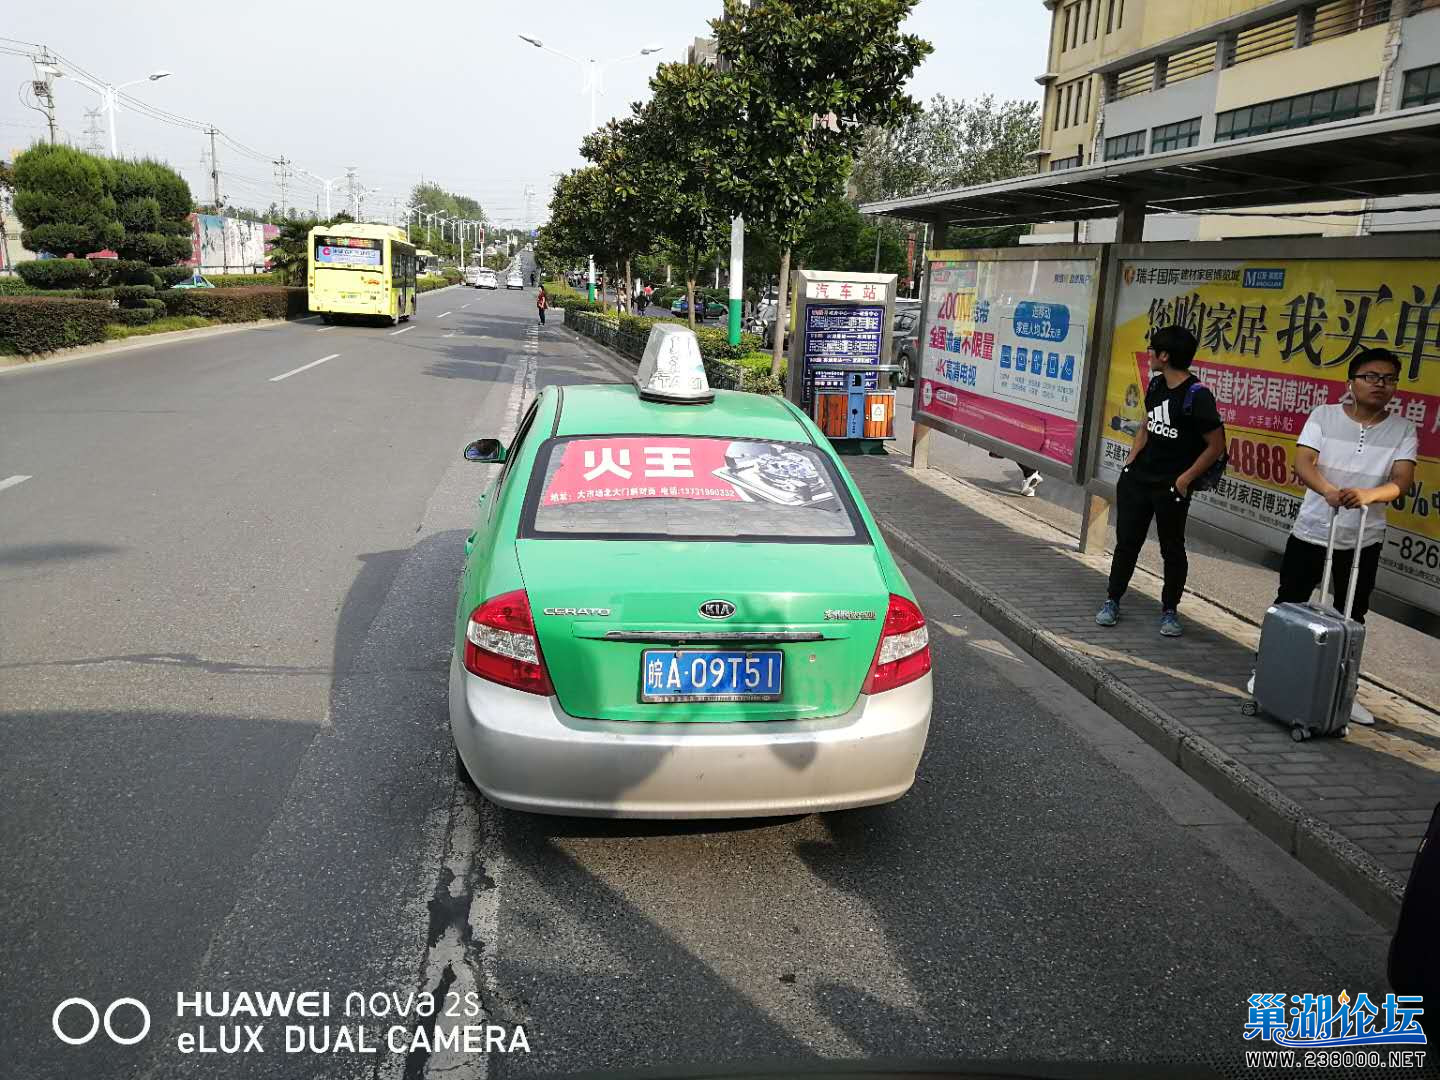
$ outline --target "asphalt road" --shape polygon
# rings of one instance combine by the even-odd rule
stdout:
[[[467,1061],[446,1076],[537,1076],[589,1068],[829,1057],[1189,1058],[1209,1054],[1240,1060],[1246,996],[1263,991],[1383,991],[1383,938],[1373,923],[932,583],[910,574],[934,630],[937,700],[930,744],[915,791],[892,807],[776,821],[671,825],[533,818],[492,810],[455,783],[444,705],[447,652],[464,532],[489,469],[458,458],[471,437],[506,434],[536,386],[618,378],[612,364],[553,324],[536,332],[533,294],[453,289],[424,296],[413,329],[292,323],[0,376],[0,477],[30,477],[0,490],[0,1024],[5,1075],[43,1077],[438,1076],[452,1061],[388,1054],[282,1054],[277,1030],[263,1054],[180,1054],[175,993],[304,990],[397,994],[473,987],[490,1021],[524,1025],[531,1052]],[[61,1046],[49,1027],[53,1008],[66,997],[147,1002],[155,1027],[138,1045]]]

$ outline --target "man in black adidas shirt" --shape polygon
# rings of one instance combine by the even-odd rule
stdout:
[[[1196,336],[1181,326],[1157,329],[1150,338],[1150,351],[1161,369],[1145,393],[1146,425],[1140,429],[1116,487],[1116,542],[1108,588],[1108,597],[1096,617],[1098,625],[1113,626],[1119,619],[1119,603],[1126,591],[1153,518],[1161,550],[1164,573],[1160,634],[1177,637],[1184,631],[1176,614],[1189,570],[1184,538],[1192,484],[1224,453],[1225,433],[1213,396],[1189,371],[1197,348]]]

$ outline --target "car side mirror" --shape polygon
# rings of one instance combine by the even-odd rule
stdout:
[[[500,440],[492,438],[484,438],[475,441],[466,446],[463,452],[465,460],[471,462],[492,464],[505,462],[507,453],[506,447]]]

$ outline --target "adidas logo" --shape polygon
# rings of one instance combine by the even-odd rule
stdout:
[[[1147,430],[1152,434],[1173,439],[1178,438],[1179,432],[1171,423],[1170,408],[1170,402],[1168,398],[1149,411],[1147,423]]]

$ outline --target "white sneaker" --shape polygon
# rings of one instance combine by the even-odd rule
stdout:
[[[1351,722],[1363,726],[1373,726],[1375,723],[1375,717],[1368,709],[1357,701],[1352,705]]]
[[[1023,497],[1035,497],[1037,488],[1039,484],[1043,479],[1043,475],[1038,472],[1023,480],[1019,494]]]
[[[1246,685],[1246,690],[1247,694],[1252,695],[1254,694],[1255,681],[1256,677],[1253,671]]]

